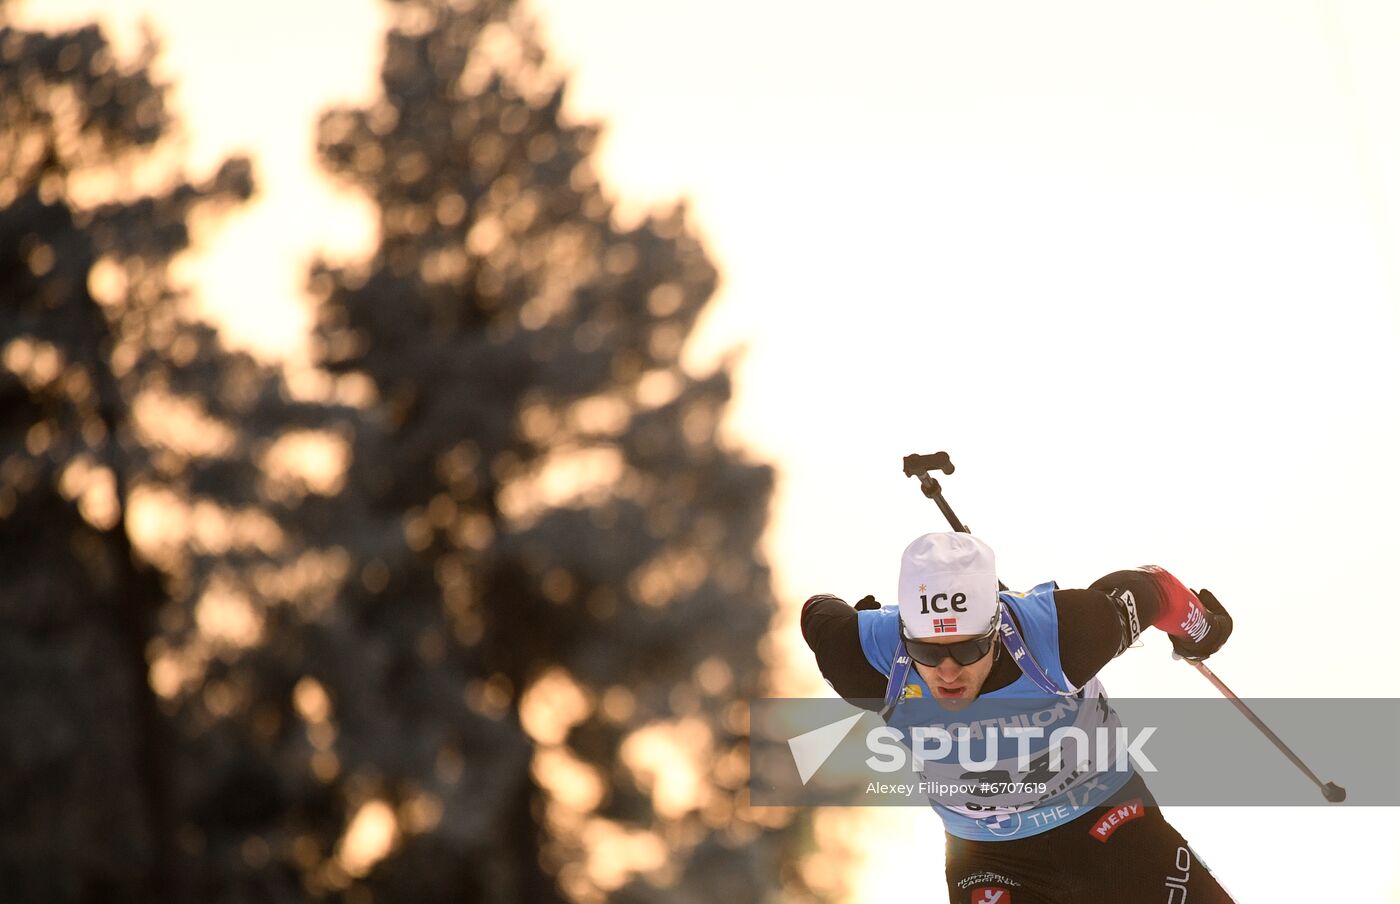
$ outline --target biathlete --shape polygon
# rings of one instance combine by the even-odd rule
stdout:
[[[821,594],[806,600],[801,615],[801,631],[829,685],[848,701],[880,711],[893,728],[922,724],[915,703],[950,713],[997,705],[1055,713],[1093,737],[1095,728],[1118,725],[1096,676],[1101,668],[1135,642],[1146,625],[1167,632],[1178,655],[1200,661],[1218,650],[1230,636],[1233,621],[1209,590],[1194,592],[1156,565],[1110,573],[1084,589],[1063,590],[1048,582],[1022,594],[1000,590],[992,549],[970,533],[940,532],[917,537],[903,553],[896,606],[881,606],[868,596],[853,608],[836,596]],[[1074,756],[1048,757],[1043,738],[1029,774],[997,773],[1018,780],[985,797],[965,782],[970,775],[955,763],[942,773],[926,761],[922,772],[951,793],[929,797],[946,830],[946,877],[950,902],[981,904],[1168,902],[1172,904],[1214,904],[1233,901],[1178,832],[1162,816],[1144,782],[1134,770],[1095,770]]]

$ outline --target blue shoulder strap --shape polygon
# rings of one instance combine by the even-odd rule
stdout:
[[[1012,617],[1008,608],[1003,604],[1000,610],[999,629],[1003,644],[1024,675],[1043,692],[1060,696],[1075,696],[1080,689],[1061,690],[1035,659]]]
[[[902,697],[909,672],[912,666],[912,660],[902,640],[894,656],[893,662],[884,698],[884,704],[879,714],[882,720],[888,721],[889,716],[895,706]]]

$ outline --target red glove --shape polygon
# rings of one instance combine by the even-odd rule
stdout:
[[[1210,591],[1202,590],[1199,596],[1191,591],[1167,571],[1158,566],[1144,566],[1141,570],[1151,576],[1160,593],[1160,610],[1153,626],[1170,634],[1175,651],[1183,657],[1195,661],[1203,660],[1223,646],[1233,630],[1232,618]]]

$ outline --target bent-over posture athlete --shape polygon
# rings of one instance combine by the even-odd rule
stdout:
[[[896,606],[882,607],[869,596],[853,607],[826,593],[806,600],[801,615],[801,631],[827,681],[843,698],[880,713],[898,727],[903,700],[935,701],[941,710],[957,712],[978,700],[1050,705],[1067,701],[1080,705],[1077,725],[1117,724],[1095,674],[1136,640],[1145,625],[1166,631],[1179,656],[1200,661],[1219,649],[1232,633],[1231,617],[1207,589],[1195,594],[1164,569],[1154,566],[1112,572],[1082,590],[1063,590],[1048,582],[1023,593],[1000,591],[992,549],[968,533],[939,532],[917,537],[903,553]],[[950,901],[962,904],[1084,904],[1134,902],[1213,904],[1232,900],[1180,835],[1162,816],[1142,779],[1132,770],[1110,772],[1080,771],[1067,755],[1055,770],[1047,758],[1036,760],[1036,789],[989,800],[968,794],[929,798],[947,830],[946,875]]]

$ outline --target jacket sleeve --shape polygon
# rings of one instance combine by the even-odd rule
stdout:
[[[862,647],[859,634],[859,613],[843,600],[830,595],[823,594],[812,597],[804,604],[800,621],[803,638],[815,655],[819,669],[827,682],[840,696],[862,707],[877,710],[884,696],[888,678],[870,664]]]
[[[1074,687],[1080,687],[1093,677],[1127,645],[1115,602],[1106,593],[1095,590],[1057,590],[1055,594],[1061,663],[1066,677]]]
[[[1067,678],[1076,686],[1082,685],[1131,644],[1141,632],[1158,620],[1164,606],[1160,586],[1151,574],[1138,569],[1111,572],[1093,582],[1087,590],[1057,590],[1055,595],[1061,652],[1061,662]]]

